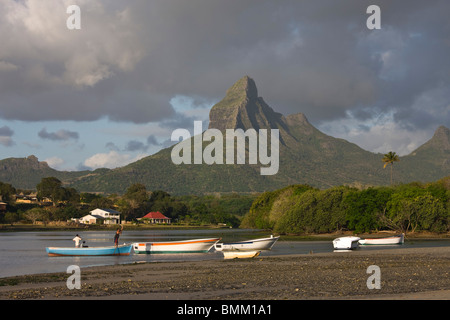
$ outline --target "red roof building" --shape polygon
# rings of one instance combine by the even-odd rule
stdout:
[[[151,212],[149,213],[140,219],[148,219],[149,223],[156,224],[169,224],[171,223],[171,219],[163,215],[162,213],[158,212]]]

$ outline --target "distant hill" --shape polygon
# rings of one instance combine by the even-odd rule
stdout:
[[[76,171],[72,172],[62,171],[58,171],[49,167],[45,161],[40,162],[36,156],[32,155],[26,158],[9,158],[0,160],[0,181],[12,184],[15,188],[26,189],[35,189],[36,185],[41,182],[42,177],[55,177],[66,182],[70,181],[73,182],[80,177],[84,176],[88,176],[91,174],[96,174],[97,170],[93,172],[89,171]],[[107,171],[110,169],[100,169],[99,172]]]
[[[40,181],[40,177],[52,175],[81,191],[116,193],[122,193],[133,183],[142,183],[150,190],[164,190],[173,194],[195,194],[235,192],[243,193],[260,192],[277,189],[293,184],[308,184],[315,187],[324,188],[340,185],[385,185],[390,183],[389,171],[383,168],[382,155],[369,152],[348,141],[326,135],[310,124],[305,115],[301,113],[285,116],[276,112],[259,96],[254,80],[245,76],[228,89],[224,99],[211,108],[209,128],[220,129],[223,133],[227,129],[278,129],[280,134],[280,164],[278,174],[271,176],[260,175],[260,164],[253,165],[207,164],[176,165],[172,163],[171,152],[174,146],[162,150],[155,154],[123,167],[111,170],[101,169],[91,172],[59,172],[35,161],[5,159],[0,161],[0,181],[10,183],[17,187],[24,184],[24,177],[34,177],[28,183],[32,185]],[[400,158],[400,162],[394,165],[394,182],[427,181],[434,181],[450,174],[450,130],[442,125],[429,141],[407,156]],[[23,163],[19,165],[11,165],[14,161]],[[204,142],[206,147],[210,142]]]

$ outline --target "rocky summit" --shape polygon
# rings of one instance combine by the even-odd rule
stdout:
[[[209,117],[210,118],[209,127],[221,130],[230,129],[241,129],[245,130],[252,128],[256,130],[263,129],[285,129],[286,125],[282,114],[276,112],[264,102],[263,98],[259,97],[256,85],[253,79],[245,76],[234,84],[232,87],[227,90],[225,98],[221,101],[212,107]]]
[[[261,164],[185,164],[175,165],[171,160],[172,146],[124,167],[111,170],[107,169],[100,169],[90,172],[59,172],[44,165],[36,165],[37,159],[10,159],[0,160],[0,181],[13,184],[16,188],[24,188],[27,181],[39,181],[42,177],[50,175],[57,177],[68,185],[85,192],[123,193],[132,183],[142,183],[150,190],[163,190],[173,194],[197,194],[233,192],[243,193],[260,192],[277,189],[294,184],[308,184],[315,187],[324,188],[341,185],[363,186],[386,185],[390,184],[390,171],[383,168],[382,155],[369,152],[350,142],[326,135],[310,124],[305,114],[301,113],[285,116],[277,112],[259,96],[255,81],[246,75],[232,85],[226,92],[225,97],[211,108],[210,113],[209,129],[218,129],[223,132],[227,129],[241,129],[245,131],[252,128],[257,131],[261,129],[278,129],[280,142],[279,153],[279,171],[273,176],[261,176],[260,171]],[[450,175],[450,129],[440,126],[430,140],[409,155],[400,158],[400,162],[394,164],[394,183],[402,183],[416,181],[434,181]],[[17,171],[26,172],[26,177]]]

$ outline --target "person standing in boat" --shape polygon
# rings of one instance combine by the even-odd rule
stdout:
[[[114,237],[114,241],[116,248],[119,244],[119,239],[123,229],[123,226],[120,227],[122,228],[118,228]]]
[[[73,240],[75,242],[75,246],[76,248],[80,248],[82,243],[81,240],[83,239],[77,234]]]

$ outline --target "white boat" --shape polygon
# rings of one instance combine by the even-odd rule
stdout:
[[[360,238],[355,236],[345,236],[347,237],[342,237],[334,239],[333,242],[334,249],[339,250],[350,250],[355,249],[358,247]]]
[[[223,255],[224,255],[224,259],[235,259],[250,258],[258,257],[261,251],[257,250],[245,251],[235,250],[232,250],[228,251],[222,251]]]
[[[218,251],[229,251],[238,250],[243,251],[248,250],[246,251],[253,250],[270,250],[279,238],[279,236],[275,237],[271,236],[271,237],[244,241],[231,243],[219,243],[215,244],[215,249]]]
[[[205,253],[209,251],[221,238],[208,238],[206,239],[197,239],[177,241],[155,242],[145,242],[133,243],[133,249],[136,254],[163,254],[186,253]]]
[[[404,234],[402,233],[401,235],[391,236],[392,237],[378,238],[371,238],[363,239],[359,240],[359,244],[362,245],[388,245],[403,244],[404,242]]]

